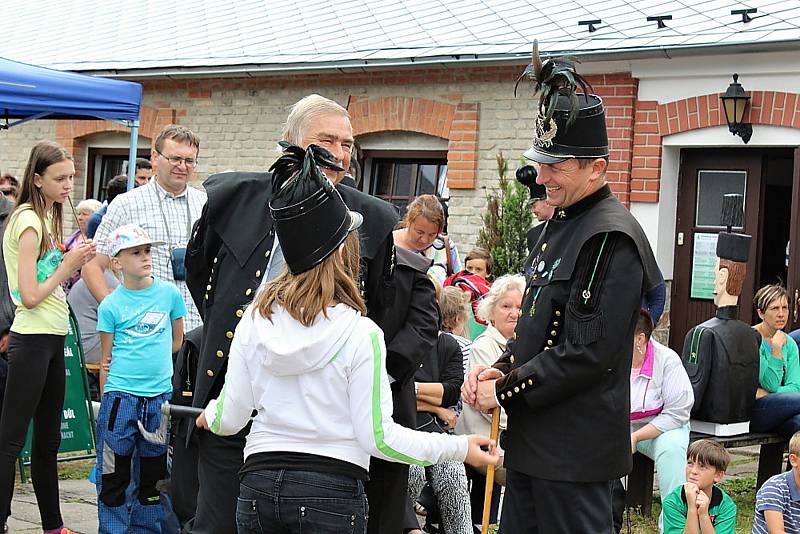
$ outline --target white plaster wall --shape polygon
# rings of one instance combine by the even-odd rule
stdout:
[[[800,147],[800,129],[759,125],[754,125],[753,137],[748,145],[744,145],[740,138],[729,133],[727,127],[716,127],[697,130],[667,136],[663,139],[660,194],[658,204],[631,203],[631,210],[647,234],[665,278],[670,281],[673,276],[674,250],[676,235],[676,221],[678,186],[678,176],[680,165],[680,152],[682,148],[713,147],[730,147],[745,150],[756,147]]]
[[[779,52],[689,57],[631,62],[632,76],[639,79],[638,99],[643,100],[653,100],[663,103],[680,100],[690,97],[724,92],[732,81],[732,74],[738,73],[740,83],[746,91],[761,90],[796,92],[800,86],[800,44],[797,52]]]
[[[770,52],[656,59],[644,61],[636,60],[629,62],[632,76],[639,79],[638,99],[666,103],[691,97],[724,92],[732,81],[732,73],[739,73],[739,81],[746,91],[763,90],[797,92],[800,87],[800,53],[784,52]],[[739,137],[732,135],[725,126],[700,129],[664,137],[662,143],[661,179],[658,204],[631,202],[631,210],[647,234],[665,278],[672,279],[673,272],[678,185],[681,149],[692,147],[731,147],[745,150],[756,147],[800,147],[800,129],[754,125],[752,138],[746,146]]]

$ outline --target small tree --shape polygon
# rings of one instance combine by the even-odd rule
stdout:
[[[501,151],[496,157],[500,187],[487,193],[487,207],[483,219],[483,228],[479,231],[478,245],[487,249],[494,260],[494,274],[521,273],[524,260],[527,256],[527,245],[526,236],[532,221],[531,213],[527,206],[529,195],[528,188],[520,184],[516,180],[507,178],[508,162]]]

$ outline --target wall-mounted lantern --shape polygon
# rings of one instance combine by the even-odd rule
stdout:
[[[741,84],[738,83],[738,74],[733,74],[733,83],[730,84],[725,94],[720,97],[722,101],[727,123],[732,134],[740,136],[745,144],[749,141],[752,135],[752,125],[744,122],[744,115],[749,101],[751,97],[746,93]]]

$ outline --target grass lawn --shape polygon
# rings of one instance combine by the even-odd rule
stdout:
[[[737,505],[737,534],[749,534],[752,527],[754,512],[756,489],[756,477],[745,477],[743,478],[733,478],[723,481],[722,487],[731,497]],[[657,522],[661,509],[660,497],[654,497],[651,518],[644,518],[631,511],[630,516],[630,533],[635,534],[649,534],[658,532]],[[628,533],[627,523],[623,523],[622,533]]]
[[[58,466],[59,480],[88,480],[89,474],[95,463],[95,459],[89,459],[73,460],[59,463]]]

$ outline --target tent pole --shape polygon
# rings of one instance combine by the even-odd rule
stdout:
[[[130,127],[131,129],[129,155],[127,177],[128,178],[127,189],[129,191],[135,187],[135,175],[136,169],[135,165],[137,156],[137,147],[139,124],[139,120],[130,121]]]

